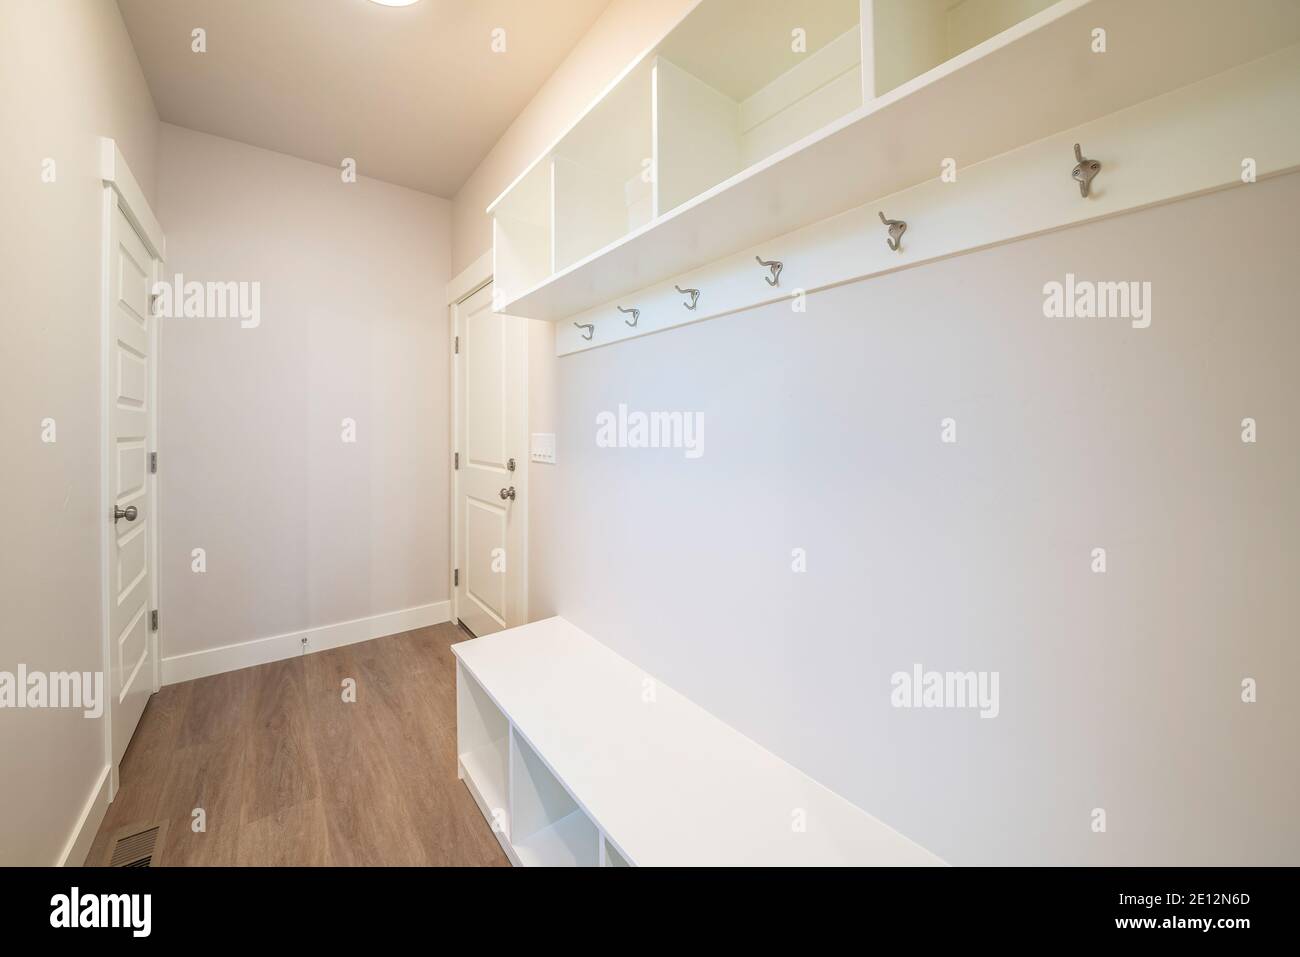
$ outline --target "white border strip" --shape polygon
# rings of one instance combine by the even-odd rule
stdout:
[[[81,814],[58,860],[57,867],[82,866],[86,861],[100,826],[105,816],[110,803],[111,767],[105,764]]]
[[[442,601],[402,610],[164,658],[162,662],[162,684],[167,685],[281,660],[306,653],[311,653],[401,633],[449,621],[450,602]]]
[[[448,282],[446,288],[446,304],[450,306],[462,301],[493,279],[493,249],[489,248],[463,271]]]
[[[123,201],[123,211],[141,235],[153,256],[166,262],[165,247],[165,237],[161,226],[148,203],[143,192],[113,139],[100,137],[100,172],[103,182],[113,187]]]

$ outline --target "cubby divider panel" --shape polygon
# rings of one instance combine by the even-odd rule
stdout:
[[[463,775],[467,777],[489,820],[497,822],[505,834],[509,833],[508,783],[510,727],[506,717],[462,664],[457,665],[457,710],[458,758]]]
[[[554,220],[554,270],[559,271],[614,242],[653,219],[656,213],[653,198],[653,142],[651,66],[648,62],[633,70],[559,142],[552,157]]]

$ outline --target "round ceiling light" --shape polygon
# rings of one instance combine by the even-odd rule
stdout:
[[[419,1],[417,0],[373,0],[371,1],[386,6],[397,7],[409,6]]]

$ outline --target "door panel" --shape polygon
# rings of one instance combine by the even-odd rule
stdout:
[[[137,441],[124,437],[116,443],[115,458],[115,473],[114,477],[119,497],[124,499],[142,496],[145,492],[147,468],[147,449],[144,441]]]
[[[505,318],[493,314],[488,308],[467,314],[462,344],[467,395],[465,446],[466,458],[471,465],[504,469],[508,456],[506,449],[506,392],[508,381]]]
[[[154,268],[149,252],[119,207],[114,207],[111,231],[108,395],[110,514],[114,508],[136,508],[135,520],[106,518],[111,523],[109,619],[112,674],[105,677],[112,694],[112,759],[118,765],[154,686],[156,648],[150,636],[152,500],[148,468],[148,449],[152,414],[148,304]]]
[[[147,607],[141,606],[119,641],[117,666],[117,670],[126,677],[122,685],[129,697],[131,688],[145,662],[147,655],[148,636]],[[119,698],[119,703],[127,699]]]
[[[133,242],[124,243],[118,250],[119,254],[117,265],[117,302],[123,309],[123,315],[132,318],[142,332],[146,330],[152,267],[152,261],[139,237],[127,223],[126,228],[131,229]],[[114,214],[126,219],[118,207]]]
[[[125,348],[118,348],[116,375],[118,401],[122,406],[144,409],[147,397],[148,373],[148,364],[144,357],[137,355]]]
[[[148,540],[145,528],[137,521],[129,532],[116,541],[116,585],[115,594],[118,601],[129,600],[132,591],[140,585],[148,572]]]
[[[477,636],[524,623],[526,451],[526,375],[527,321],[492,313],[490,285],[453,308],[460,352],[454,357],[457,365],[457,446],[461,464],[455,475],[456,567],[460,578],[455,590],[457,618]],[[514,489],[515,498],[501,498],[502,490]]]
[[[509,522],[508,512],[501,502],[494,503],[467,496],[465,584],[465,597],[476,606],[475,613],[481,612],[492,618],[495,624],[493,631],[507,627],[508,611],[506,607],[506,575],[493,570],[493,557],[507,554]],[[476,634],[486,633],[472,628]]]

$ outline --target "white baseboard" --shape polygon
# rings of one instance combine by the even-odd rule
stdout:
[[[110,778],[111,766],[105,765],[81,815],[70,836],[58,861],[58,866],[82,866],[85,862],[109,806]]]
[[[285,659],[305,653],[302,640],[306,639],[306,654],[382,637],[450,621],[450,601],[443,601],[373,616],[170,657],[162,658],[162,684],[167,685]]]

